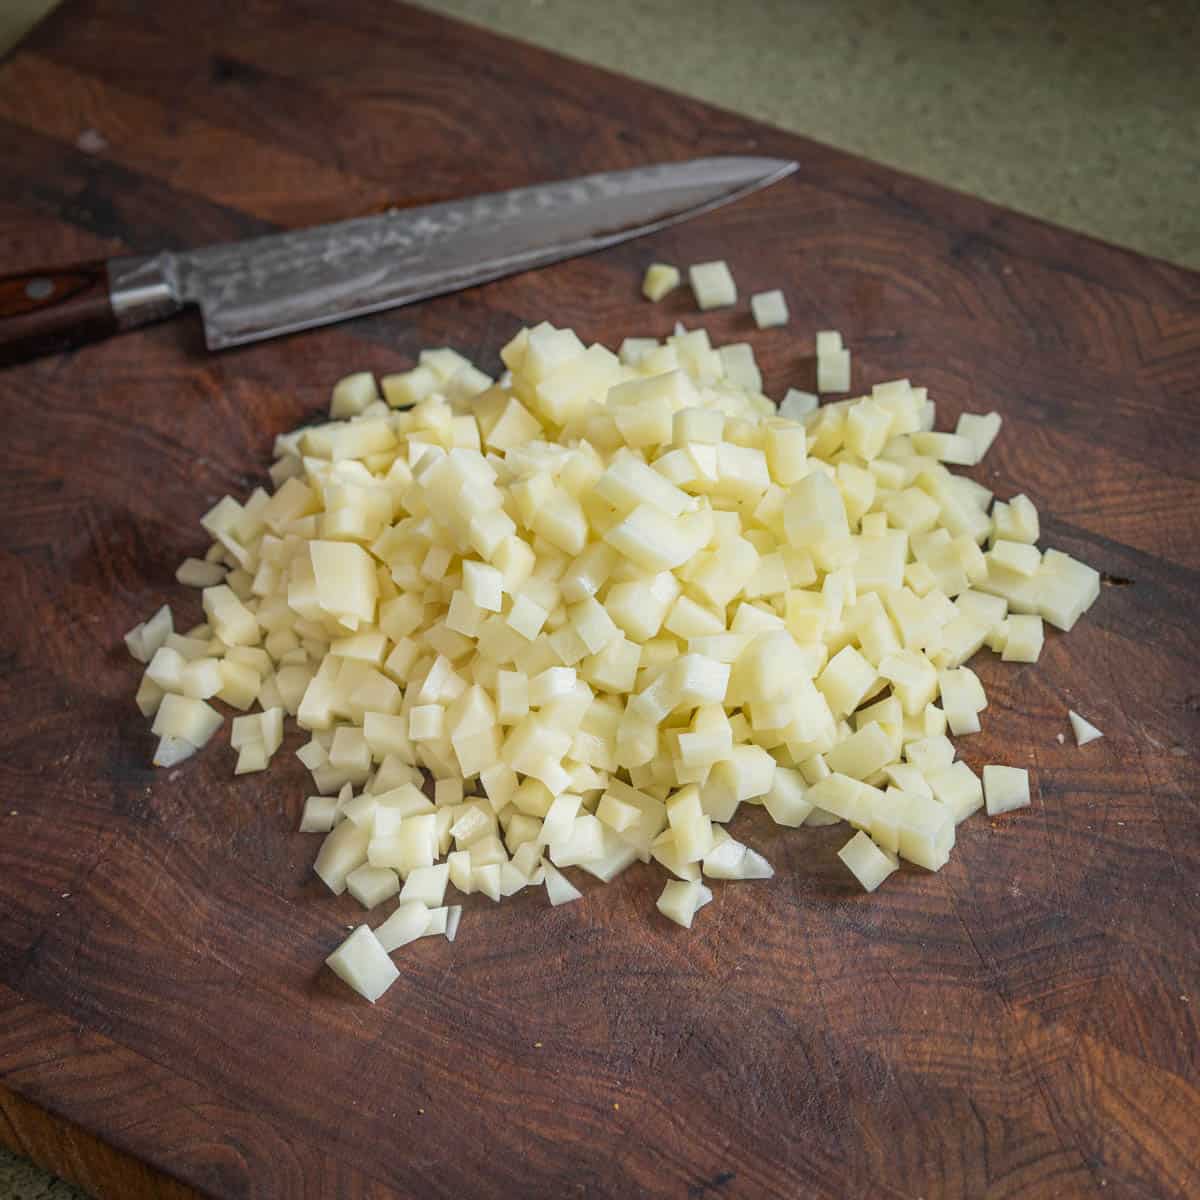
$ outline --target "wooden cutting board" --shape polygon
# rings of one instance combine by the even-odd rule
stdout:
[[[639,243],[425,304],[220,356],[206,355],[194,317],[0,374],[0,781],[0,1137],[103,1194],[302,1198],[1200,1196],[1200,824],[1197,819],[1200,670],[1195,621],[1200,567],[1200,276],[1075,236],[717,110],[408,8],[366,0],[181,4],[71,1],[0,67],[0,233],[5,269],[195,243],[608,168],[717,152],[794,156],[802,169],[784,184]],[[498,907],[472,897],[456,944],[430,939],[402,952],[402,980],[372,1008],[319,966],[360,911],[312,877],[313,837],[294,834],[306,775],[287,753],[266,774],[233,780],[227,730],[200,758],[167,773],[148,767],[153,742],[131,702],[138,676],[120,635],[167,597],[189,617],[198,606],[172,579],[176,562],[205,546],[196,520],[217,497],[261,481],[274,435],[321,410],[333,380],[354,369],[400,370],[426,345],[450,344],[494,367],[496,350],[523,323],[548,318],[607,343],[697,320],[685,288],[652,307],[637,292],[651,258],[684,264],[719,256],[730,260],[744,294],[782,286],[794,314],[787,329],[754,331],[744,306],[704,318],[715,338],[753,342],[772,394],[811,382],[813,330],[838,327],[853,349],[856,387],[903,375],[929,387],[944,425],[965,409],[1003,414],[1002,437],[977,476],[1002,497],[1025,491],[1042,510],[1045,539],[1104,572],[1101,600],[1069,637],[1052,632],[1036,667],[979,659],[991,700],[983,733],[960,742],[966,761],[1030,767],[1034,808],[999,820],[972,818],[940,875],[905,867],[878,895],[863,895],[834,856],[845,829],[781,831],[742,817],[737,828],[777,866],[773,882],[723,886],[690,935],[656,916],[659,870],[639,867],[562,910],[531,893]],[[1095,720],[1106,739],[1081,750],[1068,737],[1068,705]]]

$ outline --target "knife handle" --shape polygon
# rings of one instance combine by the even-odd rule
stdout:
[[[0,277],[0,366],[14,364],[109,336],[118,331],[118,321],[111,302],[107,266],[102,260],[42,271],[32,271]]]

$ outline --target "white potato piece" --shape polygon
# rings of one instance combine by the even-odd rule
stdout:
[[[126,646],[132,656],[139,662],[148,664],[173,632],[173,618],[169,606],[163,604],[150,619],[135,626],[124,636]]]
[[[756,324],[759,329],[782,326],[788,323],[789,313],[783,292],[778,289],[756,294],[751,297],[751,309]]]
[[[420,902],[402,900],[396,909],[374,932],[379,943],[388,954],[394,953],[399,948],[426,935],[429,923],[429,909]]]
[[[544,866],[545,875],[544,880],[548,898],[552,906],[558,906],[582,898],[582,893],[553,865],[547,862]]]
[[[350,872],[346,878],[347,891],[366,909],[371,909],[397,893],[400,889],[399,879],[393,870],[363,865]]]
[[[336,798],[326,796],[316,795],[306,798],[299,829],[300,832],[328,833],[332,830],[336,817],[338,808]]]
[[[157,736],[183,739],[196,748],[204,747],[222,723],[221,715],[204,701],[170,693],[165,695],[158,707],[151,729]]]
[[[671,880],[667,883],[657,901],[657,908],[664,916],[685,928],[690,929],[695,915],[698,910],[713,899],[713,893],[698,880],[692,881]]]
[[[1068,710],[1068,715],[1077,746],[1085,745],[1104,736],[1102,732],[1092,723],[1072,710]]]
[[[841,349],[822,354],[818,353],[817,366],[817,390],[820,394],[849,392],[851,384],[851,371],[850,350]]]
[[[399,977],[399,972],[381,943],[367,925],[359,925],[326,960],[328,966],[355,991],[372,1003],[378,1000]]]
[[[780,404],[780,415],[795,421],[801,421],[810,414],[816,411],[819,405],[819,398],[816,394],[793,388],[789,388]]]
[[[735,304],[737,299],[737,289],[731,272],[727,264],[722,259],[690,266],[688,270],[690,283],[698,305],[703,311]]]
[[[983,786],[989,817],[1031,805],[1028,772],[1024,769],[995,765],[985,765],[983,769]]]
[[[347,418],[361,413],[372,404],[380,399],[374,376],[371,372],[358,372],[341,378],[333,388],[330,405],[330,416],[334,418]]]
[[[655,262],[648,267],[643,280],[642,289],[643,295],[652,302],[658,302],[678,286],[681,280],[681,274],[677,268],[668,264]]]
[[[196,753],[197,747],[185,738],[169,735],[165,735],[160,738],[152,761],[154,766],[161,767],[172,767],[192,756]]]
[[[866,892],[874,892],[886,878],[899,868],[898,856],[889,853],[877,846],[865,832],[859,831],[838,851],[838,856],[855,877]]]
[[[754,357],[753,348],[747,343],[736,343],[721,347],[718,351],[726,379],[744,390],[752,392],[760,392],[762,387],[762,377]]]
[[[432,866],[416,868],[409,873],[400,892],[400,903],[416,900],[430,908],[441,907],[449,878],[449,864],[442,863]]]

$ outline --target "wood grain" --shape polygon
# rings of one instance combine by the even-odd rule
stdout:
[[[234,237],[363,211],[661,159],[737,151],[796,157],[802,170],[782,185],[637,244],[354,323],[209,357],[193,317],[0,373],[0,584],[0,1104],[5,1138],[101,1194],[138,1197],[159,1171],[176,1187],[224,1198],[807,1197],[1192,1197],[1200,1193],[1200,824],[1197,820],[1200,664],[1192,610],[1200,581],[1200,277],[1046,226],[734,116],[396,4],[214,0],[195,6],[74,0],[0,67],[0,231],[6,269]],[[217,497],[261,481],[274,435],[321,410],[333,380],[355,368],[402,369],[423,345],[450,344],[488,364],[519,325],[548,316],[606,342],[697,320],[685,289],[652,307],[637,297],[645,262],[730,259],[744,294],[784,286],[794,317],[787,329],[757,332],[742,309],[705,317],[715,339],[753,341],[772,395],[812,381],[813,329],[839,327],[854,350],[857,386],[904,374],[930,387],[944,422],[964,409],[1001,411],[1006,428],[978,478],[1004,497],[1024,490],[1044,510],[1046,540],[1093,563],[1110,583],[1071,636],[1050,635],[1040,664],[1016,667],[981,656],[990,702],[984,733],[960,742],[967,762],[1029,765],[1036,787],[1032,811],[964,825],[952,863],[936,877],[906,867],[876,896],[858,895],[833,854],[844,832],[776,830],[748,815],[738,829],[777,865],[772,883],[724,888],[689,935],[653,913],[657,874],[640,866],[564,910],[527,895],[499,907],[470,899],[459,940],[407,948],[398,985],[371,1009],[318,966],[359,910],[312,879],[312,839],[295,833],[304,769],[285,753],[267,776],[232,779],[228,734],[182,770],[155,773],[120,634],[167,597],[189,616],[196,603],[172,582],[176,562],[205,545],[196,520]],[[1057,742],[1070,704],[1107,734],[1085,750]],[[89,155],[75,145],[83,127],[101,131],[108,149]]]

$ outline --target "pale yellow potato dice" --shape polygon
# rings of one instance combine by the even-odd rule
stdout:
[[[680,271],[672,265],[654,262],[646,270],[642,286],[643,295],[652,302],[661,301],[667,294],[678,286],[681,280]]]

